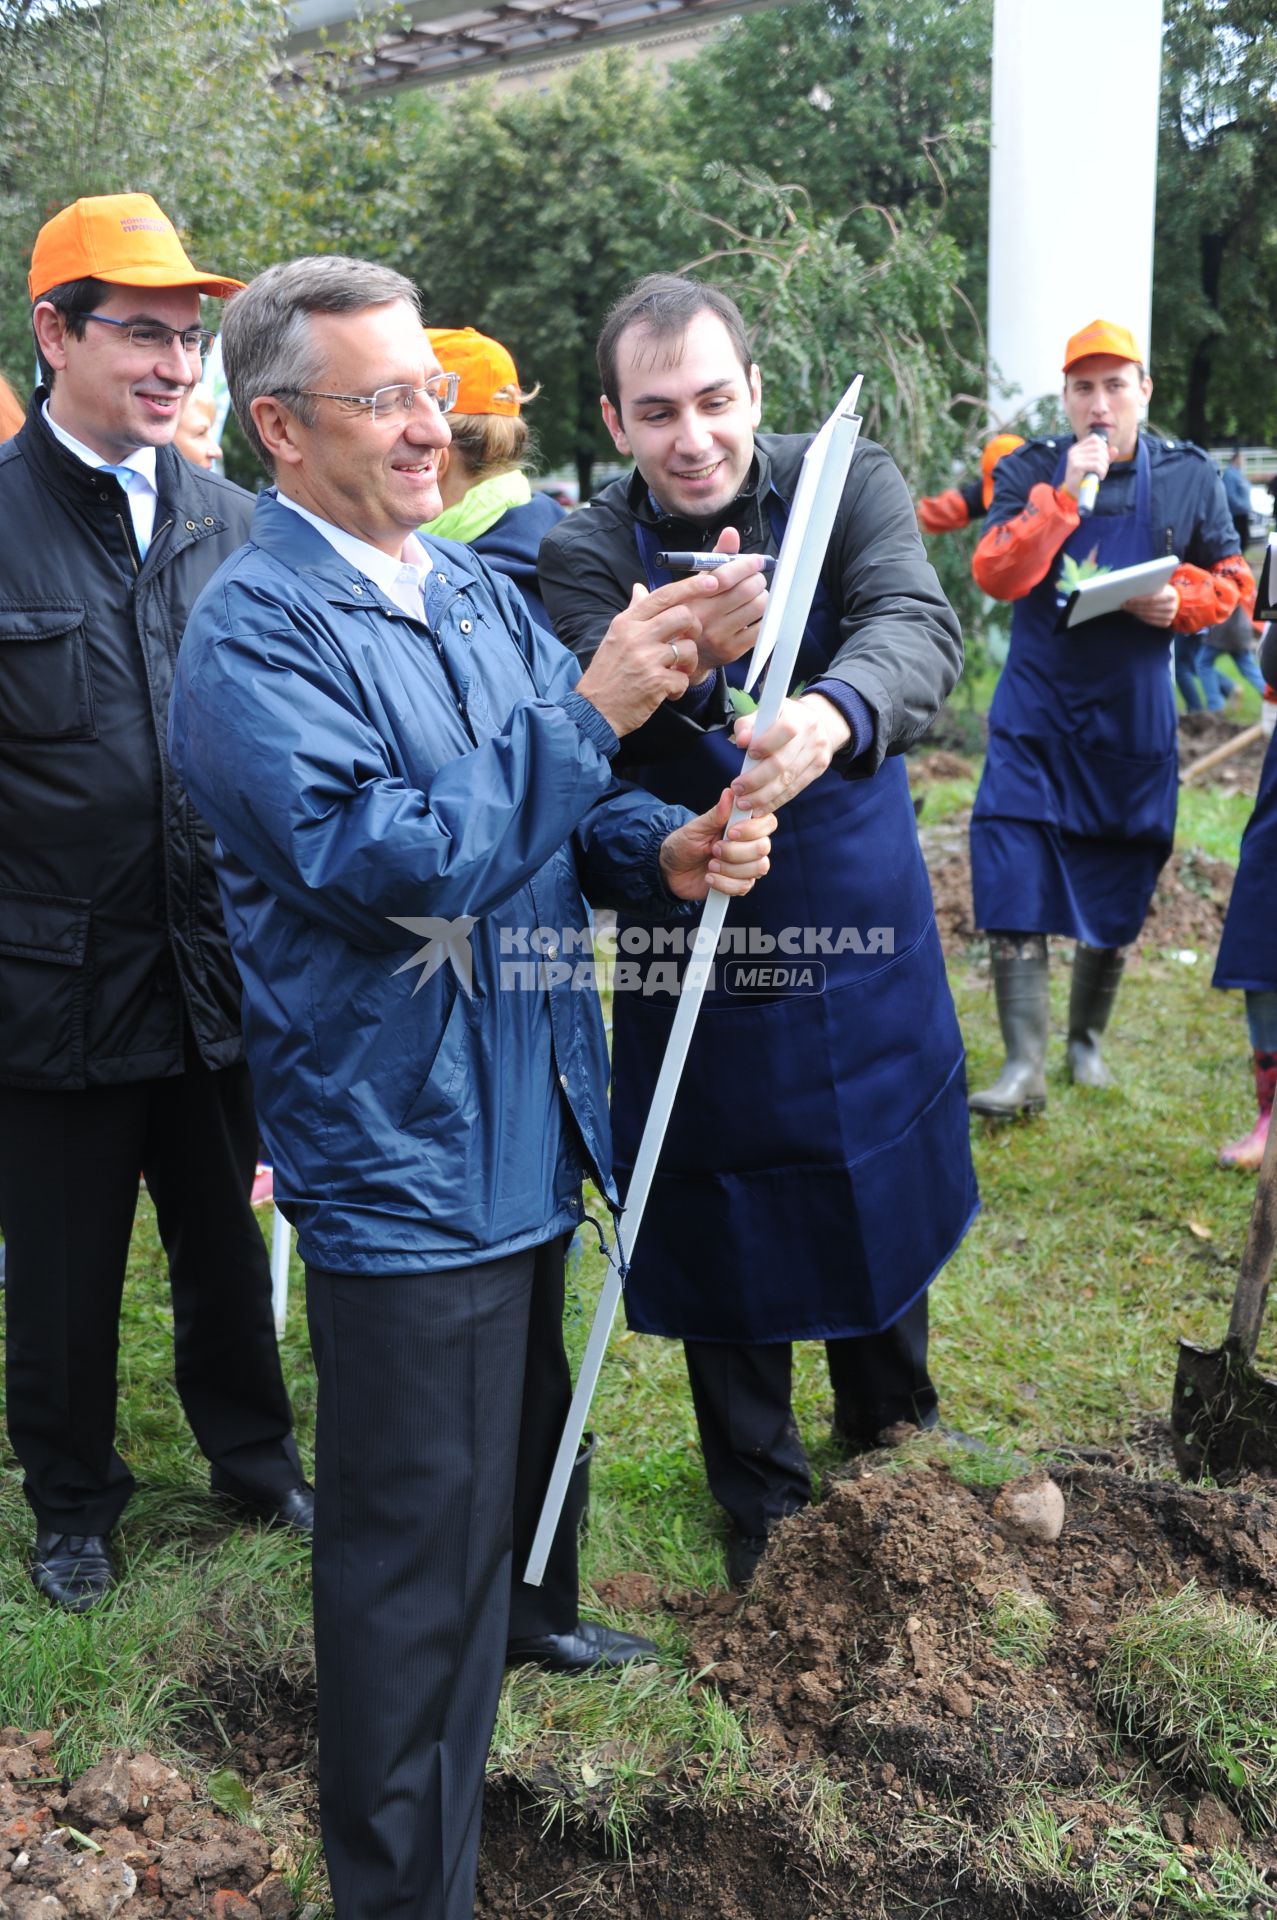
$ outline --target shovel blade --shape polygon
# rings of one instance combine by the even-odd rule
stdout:
[[[1171,1410],[1173,1442],[1177,1463],[1184,1478],[1200,1479],[1208,1474],[1219,1484],[1228,1484],[1249,1474],[1277,1479],[1277,1382],[1259,1373],[1232,1339],[1213,1350],[1181,1340]]]

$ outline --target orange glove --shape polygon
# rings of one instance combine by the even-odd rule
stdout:
[[[970,523],[970,515],[966,501],[958,490],[951,488],[936,496],[921,498],[917,504],[918,519],[924,531],[935,534],[962,529]]]
[[[1209,571],[1186,563],[1176,569],[1169,582],[1179,592],[1180,604],[1171,625],[1174,632],[1190,633],[1222,624],[1240,601],[1248,615],[1255,604],[1256,585],[1252,572],[1242,555],[1238,553],[1215,563]]]

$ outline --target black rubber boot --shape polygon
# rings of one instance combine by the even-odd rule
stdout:
[[[1042,1111],[1046,1104],[1045,1063],[1049,1017],[1049,985],[1046,937],[1039,934],[995,934],[991,936],[991,954],[996,1001],[1006,1058],[1001,1074],[992,1087],[969,1094],[969,1107],[973,1113],[1005,1118]]]
[[[1107,950],[1089,948],[1079,943],[1075,950],[1069,1007],[1067,1053],[1070,1078],[1076,1085],[1100,1089],[1111,1087],[1114,1079],[1101,1054],[1100,1039],[1109,1021],[1124,969],[1124,952],[1120,949]]]

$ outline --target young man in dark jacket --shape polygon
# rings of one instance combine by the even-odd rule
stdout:
[[[722,960],[693,1039],[626,1287],[630,1326],[683,1339],[710,1487],[729,1517],[728,1573],[746,1582],[776,1521],[811,1498],[810,1475],[789,1402],[792,1341],[826,1342],[838,1437],[857,1449],[935,1425],[938,1407],[928,1368],[928,1286],[959,1243],[977,1203],[968,1139],[963,1058],[901,754],[929,725],[961,669],[959,627],[924,553],[905,483],[882,447],[859,444],[837,514],[798,661],[796,685],[768,736],[753,742],[751,719],[726,732],[729,686],[739,687],[764,603],[758,555],[777,552],[810,436],[760,434],[761,385],[738,310],[716,287],[654,274],[615,305],[598,343],[604,418],[620,451],[638,465],[544,540],[538,570],[556,633],[588,662],[607,624],[637,586],[658,587],[664,550],[738,550],[702,620],[690,690],[623,743],[624,769],[660,797],[694,806],[730,780],[742,807],[781,807],[785,857],[725,930],[743,943]],[[674,1016],[652,973],[642,991],[614,996],[613,1104],[618,1172],[629,1173]],[[748,743],[757,763],[742,777],[740,748]],[[768,954],[790,966],[756,966]]]
[[[36,239],[29,282],[42,379],[21,432],[0,451],[0,1101],[0,1218],[6,1243],[7,1420],[38,1527],[32,1578],[54,1603],[79,1611],[98,1601],[114,1579],[108,1539],[134,1484],[114,1445],[118,1316],[140,1174],[145,1176],[170,1264],[177,1388],[217,1489],[254,1511],[309,1533],[312,1498],[302,1479],[271,1317],[269,1264],[249,1202],[257,1128],[238,1024],[239,992],[211,868],[211,839],[168,767],[164,738],[173,668],[187,613],[210,574],[245,538],[252,502],[238,487],[189,467],[171,448],[181,406],[201,367],[200,292],[223,297],[242,284],[195,270],[167,218],[148,195],[82,199],[49,221]]]

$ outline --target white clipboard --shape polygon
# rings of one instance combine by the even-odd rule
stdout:
[[[1057,619],[1055,632],[1060,633],[1099,616],[1119,610],[1128,599],[1140,595],[1154,593],[1167,583],[1180,563],[1177,556],[1169,555],[1129,567],[1095,575],[1073,590]]]

